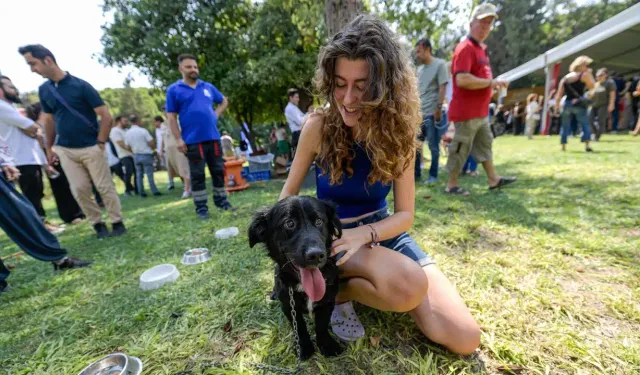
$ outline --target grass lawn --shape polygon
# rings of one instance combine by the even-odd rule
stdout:
[[[624,135],[607,136],[593,146],[596,153],[586,154],[578,139],[570,139],[569,150],[561,154],[558,137],[527,139],[506,136],[496,139],[494,150],[500,173],[519,176],[518,184],[498,192],[487,192],[485,176],[462,178],[462,185],[472,192],[471,198],[451,197],[443,193],[445,173],[436,187],[419,184],[416,195],[416,219],[411,234],[436,259],[440,268],[456,285],[483,329],[482,343],[478,354],[465,359],[451,354],[424,338],[407,315],[374,311],[361,305],[355,306],[367,331],[367,337],[350,345],[342,356],[328,360],[316,355],[304,365],[305,373],[348,374],[639,374],[640,367],[640,139]],[[141,358],[145,367],[143,374],[255,374],[248,362],[262,362],[294,368],[293,334],[278,305],[264,301],[272,285],[272,267],[263,248],[249,249],[246,231],[253,210],[276,200],[283,181],[253,184],[250,190],[232,195],[231,202],[239,209],[234,213],[213,212],[211,221],[197,221],[191,201],[179,200],[178,190],[159,198],[122,198],[128,235],[98,242],[88,224],[70,227],[58,237],[71,255],[96,261],[91,268],[53,274],[51,265],[26,256],[5,262],[16,267],[8,281],[13,290],[0,296],[0,374],[75,374],[93,360],[119,350]],[[138,288],[138,278],[145,269],[161,263],[176,263],[181,273],[179,281],[145,293]],[[207,264],[183,267],[179,262],[185,249],[207,246],[214,256]],[[225,242],[214,238],[214,230],[236,225],[242,234]],[[19,250],[0,232],[0,255],[5,256]],[[56,220],[54,203],[49,197],[45,204],[51,219]],[[166,172],[156,174],[163,192],[166,186]]]

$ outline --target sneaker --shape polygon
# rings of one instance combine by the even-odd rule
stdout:
[[[125,225],[124,226],[123,222],[115,222],[117,223],[112,223],[112,231],[111,236],[113,237],[120,236],[126,234],[127,231]]]
[[[10,288],[5,280],[0,280],[0,294],[2,294],[3,292],[7,292],[11,289]]]
[[[148,194],[145,192],[144,192],[140,194],[140,197],[144,198],[148,197]]]
[[[99,222],[101,223],[97,223],[93,226],[99,240],[109,237],[109,232],[107,227],[105,223],[103,222]]]
[[[589,147],[587,147],[586,150],[586,152],[593,152],[593,149]]]
[[[51,223],[47,221],[44,221],[44,225],[45,227],[50,233],[55,235],[60,233],[64,232],[65,228],[62,227]]]
[[[363,326],[355,312],[352,302],[347,302],[340,304],[335,304],[331,317],[331,327],[334,334],[343,341],[355,341],[365,336],[365,331]]]
[[[134,195],[130,192],[128,190],[127,192],[126,190],[124,194],[126,197],[130,197]]]
[[[209,219],[209,215],[208,211],[200,211],[202,212],[197,212],[198,219],[205,220]]]
[[[225,202],[218,206],[217,207],[225,211],[235,211],[235,210],[232,206],[228,201],[225,201]]]
[[[154,192],[153,195],[157,197],[158,196],[162,196],[163,194],[161,192],[157,191],[158,192]]]
[[[60,264],[53,262],[54,271],[61,270],[71,269],[76,268],[80,268],[87,267],[93,263],[90,261],[81,260],[76,258],[65,258],[63,262]]]
[[[425,184],[434,184],[438,181],[437,177],[430,176],[425,182]]]
[[[191,192],[184,191],[181,197],[181,199],[187,199],[191,197],[192,196]]]
[[[168,191],[174,190],[175,189],[175,185],[174,184],[170,184],[167,188]]]

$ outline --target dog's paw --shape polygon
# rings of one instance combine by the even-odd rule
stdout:
[[[313,344],[314,343],[309,342],[309,343],[305,345],[301,344],[300,349],[300,359],[304,361],[307,360],[311,357],[312,357],[315,352],[315,348]]]
[[[340,355],[344,349],[341,345],[332,338],[322,343],[318,343],[319,350],[323,356],[328,357],[332,357]]]

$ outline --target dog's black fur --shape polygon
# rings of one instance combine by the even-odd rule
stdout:
[[[257,211],[254,216],[248,232],[251,247],[258,243],[264,243],[268,249],[269,255],[275,262],[275,290],[287,320],[292,321],[289,292],[289,288],[293,288],[301,359],[305,360],[311,357],[315,350],[303,317],[308,308],[309,297],[302,289],[300,275],[296,268],[319,268],[326,283],[326,291],[321,300],[312,304],[312,308],[315,319],[315,329],[317,346],[324,356],[334,356],[340,354],[343,349],[329,334],[329,325],[338,289],[338,270],[335,259],[329,255],[333,239],[342,235],[341,225],[334,207],[330,204],[311,197],[299,196],[290,196],[280,201],[270,208],[264,208]]]

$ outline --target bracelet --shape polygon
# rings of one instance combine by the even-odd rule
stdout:
[[[371,228],[371,241],[369,245],[371,249],[372,248],[376,246],[379,246],[379,237],[377,232],[374,226],[370,224],[367,224],[367,226]]]

